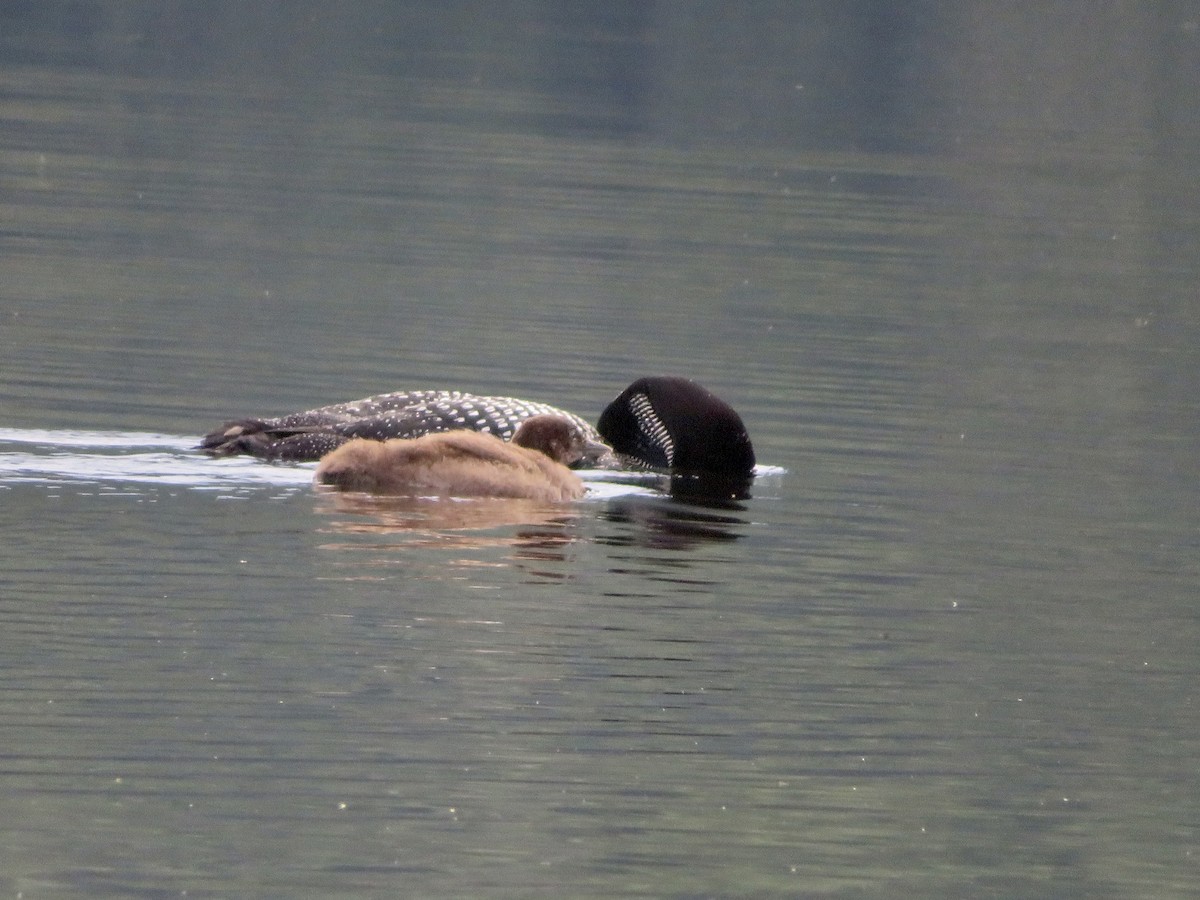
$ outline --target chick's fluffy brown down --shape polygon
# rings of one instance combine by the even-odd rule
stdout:
[[[316,481],[342,490],[406,496],[489,497],[558,502],[577,499],[585,493],[582,481],[563,464],[577,461],[584,443],[570,422],[551,416],[536,416],[524,422],[510,444],[486,433],[463,430],[435,433],[416,438],[379,441],[356,439],[343,445],[322,459],[315,474]]]

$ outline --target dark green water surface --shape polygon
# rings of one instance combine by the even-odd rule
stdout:
[[[1200,418],[1199,16],[1188,4],[1067,3],[1041,10],[981,3],[647,4],[167,3],[11,4],[0,10],[0,888],[6,897],[1193,897],[1200,880]],[[203,459],[189,448],[224,418],[285,412],[401,388],[449,387],[549,401],[590,418],[636,376],[688,374],[730,401],[746,419],[762,468],[747,500],[704,504],[593,480],[588,499],[567,508],[366,505],[313,492],[310,468]]]

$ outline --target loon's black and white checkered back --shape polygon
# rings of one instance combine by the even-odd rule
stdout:
[[[521,421],[535,415],[556,415],[572,421],[586,441],[600,442],[598,432],[581,417],[547,404],[506,397],[487,397],[458,391],[424,390],[388,393],[268,419],[249,419],[230,422],[205,437],[199,447],[216,456],[246,454],[269,459],[296,461],[316,460],[351,438],[359,437],[380,440],[417,437],[430,433],[464,429],[487,432],[509,441]]]
[[[508,397],[488,397],[459,392],[425,392],[382,395],[349,405],[354,420],[338,428],[339,432],[352,436],[380,439],[395,437],[415,437],[429,433],[461,429],[488,432],[509,441],[520,422],[534,415],[554,415],[569,419],[588,440],[600,440],[596,430],[580,417],[547,404]]]

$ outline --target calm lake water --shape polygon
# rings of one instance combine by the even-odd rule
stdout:
[[[154,4],[7,4],[0,12],[0,735],[0,893],[10,897],[478,896],[1193,897],[1200,880],[1200,295],[1199,15],[1191,4],[1064,3],[1049,9],[929,2],[902,13],[876,4]],[[291,411],[400,388],[451,387],[555,402],[591,419],[634,377],[668,373],[693,376],[742,412],[763,467],[745,501],[707,504],[592,478],[589,498],[569,507],[371,504],[314,493],[308,468],[203,458],[191,447],[225,418]]]

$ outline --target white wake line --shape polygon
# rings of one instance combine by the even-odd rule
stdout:
[[[272,464],[248,457],[211,458],[196,451],[197,437],[138,432],[53,430],[0,428],[0,483],[81,484],[124,483],[170,485],[202,489],[274,486],[301,487],[310,484],[315,463]],[[663,476],[650,472],[585,470],[578,473],[588,485],[590,496],[609,497],[627,493],[652,493]],[[784,469],[760,465],[756,471],[761,476],[783,474]]]
[[[0,483],[87,484],[119,483],[173,485],[202,489],[272,485],[298,486],[311,482],[313,466],[274,466],[243,458],[214,460],[195,451],[199,437],[138,432],[25,429],[0,428]]]
[[[312,481],[312,467],[256,465],[185,457],[166,453],[97,454],[79,453],[34,454],[18,452],[0,452],[0,483],[104,483],[115,482],[188,486],[195,488],[261,485],[305,485]]]
[[[182,450],[191,450],[200,442],[198,437],[139,432],[24,429],[0,428],[0,443],[34,444],[49,447],[94,447],[137,448],[160,447]]]

